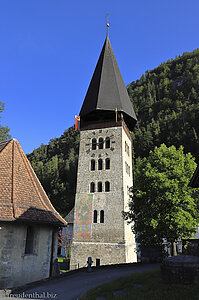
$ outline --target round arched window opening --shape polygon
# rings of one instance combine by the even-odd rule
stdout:
[[[93,221],[93,223],[97,223],[97,210],[94,210]]]
[[[98,170],[102,170],[103,168],[103,163],[102,159],[99,159],[98,162]]]
[[[94,193],[95,191],[95,183],[93,182],[91,182],[90,187],[90,193]]]
[[[110,139],[111,138],[107,137],[105,143],[105,148],[110,148]]]
[[[106,158],[105,163],[105,169],[110,169],[110,159],[108,158]]]
[[[95,160],[93,158],[91,161],[91,171],[94,171],[95,169]]]
[[[92,140],[92,150],[96,150],[96,146],[97,142],[95,138],[93,139]]]
[[[102,192],[102,182],[98,182],[98,192]]]
[[[105,184],[105,192],[109,192],[110,190],[110,182],[106,181]]]
[[[104,223],[104,210],[101,210],[100,213],[100,223]]]
[[[99,138],[99,149],[103,149],[104,142],[103,138]]]

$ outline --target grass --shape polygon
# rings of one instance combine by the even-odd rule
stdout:
[[[61,257],[57,257],[58,261],[58,263],[62,263],[67,261],[68,259],[69,261],[69,258]],[[69,271],[70,270],[64,270],[60,269],[60,270],[61,273],[65,273]]]
[[[181,285],[183,284],[167,284],[163,282],[161,278],[161,274],[160,270],[154,270],[136,274],[134,274],[123,277],[90,290],[78,299],[85,300],[95,300],[99,297],[103,297],[107,300],[115,299],[120,300],[126,300],[130,299],[141,300],[194,300],[199,299],[199,284]],[[119,291],[118,295],[121,291],[121,295],[114,296],[116,291]]]

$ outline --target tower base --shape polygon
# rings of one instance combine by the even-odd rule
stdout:
[[[71,250],[71,256],[70,269],[82,268],[87,266],[88,257],[92,257],[93,262],[92,266],[106,265],[117,264],[137,262],[136,245],[134,244],[129,245],[114,243],[104,243],[84,242],[73,242]]]

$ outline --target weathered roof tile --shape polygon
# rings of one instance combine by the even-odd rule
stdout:
[[[67,223],[59,214],[52,205],[31,166],[19,143],[15,140],[10,140],[12,141],[0,143],[0,220],[19,220],[44,223],[55,225],[57,226],[62,225],[66,225]]]

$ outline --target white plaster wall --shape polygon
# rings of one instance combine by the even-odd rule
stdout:
[[[12,222],[1,222],[0,225],[0,288],[10,288],[19,286],[42,279],[49,277],[50,267],[51,250],[52,236],[52,226],[47,226],[33,225],[35,231],[34,254],[25,254],[25,245],[27,225],[25,224],[19,224]],[[57,244],[57,239],[55,239],[54,246],[54,258],[56,258]]]

